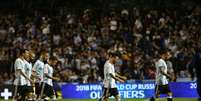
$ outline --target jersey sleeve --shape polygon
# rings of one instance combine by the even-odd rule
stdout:
[[[36,63],[33,65],[32,71],[36,71],[37,66],[39,65],[38,62],[34,62]]]
[[[156,65],[158,66],[156,66],[160,71],[164,71],[165,69],[165,64],[161,61],[157,64]]]
[[[165,71],[165,67],[164,66],[160,66],[159,69],[159,70],[164,72]]]
[[[18,69],[22,69],[23,68],[22,63],[22,61],[18,60],[16,60],[15,63],[15,68]]]
[[[112,67],[110,66],[108,66],[108,73],[113,75],[114,77],[115,75],[115,74]]]

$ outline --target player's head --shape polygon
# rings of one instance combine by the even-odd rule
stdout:
[[[121,55],[117,52],[109,52],[109,59],[114,65],[118,59],[120,56]]]
[[[162,58],[166,60],[170,59],[172,55],[171,54],[169,50],[163,50],[159,51],[159,55],[161,59]]]
[[[172,56],[171,51],[169,49],[166,54],[166,58],[167,60],[171,58]]]
[[[49,58],[49,53],[46,51],[41,51],[40,57],[44,62],[48,60]]]
[[[53,56],[51,56],[48,61],[49,64],[53,66],[55,66],[56,65],[58,61],[57,57]]]
[[[28,61],[29,59],[29,51],[26,49],[21,49],[20,51],[20,55],[26,60]]]
[[[35,59],[35,53],[33,51],[29,51],[30,62],[33,62]]]

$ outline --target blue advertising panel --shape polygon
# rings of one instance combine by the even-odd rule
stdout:
[[[102,85],[100,84],[66,84],[62,85],[62,92],[63,98],[76,99],[97,99],[101,97],[102,93]],[[154,93],[155,86],[154,82],[148,82],[144,83],[134,83],[118,84],[117,87],[119,91],[119,93],[123,99],[128,98],[150,98]],[[196,90],[196,83],[192,82],[176,82],[174,83],[170,83],[170,88],[173,93],[173,97],[180,98],[197,98],[198,96]]]

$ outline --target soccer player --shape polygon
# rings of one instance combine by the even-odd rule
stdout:
[[[45,63],[44,70],[44,82],[43,80],[44,85],[43,83],[44,89],[44,96],[47,97],[52,98],[50,99],[56,100],[54,99],[55,95],[53,88],[53,84],[52,80],[58,81],[60,79],[56,77],[53,77],[54,70],[53,67],[55,67],[57,63],[58,60],[57,59],[55,56],[51,56],[53,57],[50,57],[47,63],[46,65]]]
[[[44,68],[45,62],[46,64],[49,57],[49,53],[46,51],[42,51],[40,55],[40,57],[35,63],[32,70],[33,71],[33,75],[35,78],[36,79],[35,83],[35,87],[36,93],[35,91],[37,98],[38,100],[40,98],[41,88],[42,85],[41,85],[43,81],[44,73]]]
[[[28,79],[31,83],[33,81],[26,75],[25,70],[26,70],[25,67],[25,61],[29,59],[29,54],[28,50],[24,49],[21,49],[20,51],[20,55],[16,60],[14,65],[15,71],[15,78],[14,82],[15,90],[13,100],[16,99],[19,101],[24,101],[25,99],[26,93],[26,89],[27,91],[26,86],[27,81]]]
[[[35,57],[35,54],[31,51],[29,51],[29,59],[24,61],[25,63],[25,74],[29,77],[27,78],[31,79],[32,71],[32,63]],[[26,88],[27,92],[26,93],[27,99],[28,101],[32,101],[33,100],[32,96],[33,98],[33,85],[34,87],[33,82],[34,84],[33,79],[31,83],[29,80],[26,80]]]
[[[115,71],[114,66],[118,58],[119,54],[115,52],[110,52],[109,54],[109,58],[104,65],[104,79],[103,83],[104,87],[103,94],[102,98],[99,100],[108,101],[110,96],[114,96],[116,100],[116,101],[120,101],[120,98],[117,88],[115,81],[117,80],[118,81],[123,82],[126,80],[122,78],[124,77],[122,76],[121,76],[115,73]]]
[[[172,96],[172,92],[170,90],[168,83],[168,79],[172,79],[172,78],[167,72],[167,65],[165,61],[166,60],[170,58],[171,56],[169,51],[168,50],[164,50],[159,52],[159,56],[155,63],[156,71],[156,83],[155,92],[155,96],[156,98],[160,97],[160,94],[166,94],[168,95],[167,100],[168,101],[173,101]],[[153,97],[149,100],[151,101],[155,101],[155,98]]]

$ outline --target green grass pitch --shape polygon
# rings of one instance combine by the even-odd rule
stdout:
[[[173,101],[198,101],[196,99],[192,99],[182,98],[176,98],[178,99],[173,99]],[[123,99],[120,101],[149,101],[149,99]],[[60,101],[99,101],[97,100],[79,100],[70,99],[66,100],[57,100]],[[155,101],[168,101],[165,99],[158,99]],[[108,101],[116,101],[114,99],[112,100],[112,99]]]
[[[181,98],[176,98],[178,99],[173,99],[173,101],[198,101],[195,99]],[[121,101],[149,101],[149,99],[121,99]],[[97,100],[88,100],[90,99],[86,100],[82,100],[78,99],[79,100],[71,99],[66,100],[68,99],[64,100],[56,100],[59,101],[99,101]],[[158,99],[155,101],[168,101],[165,99]],[[112,100],[108,100],[111,101],[116,101],[114,99],[110,99]]]
[[[59,101],[97,101],[99,100],[94,100],[88,99],[84,100],[78,99],[62,99],[60,100],[56,100]],[[198,101],[196,99],[182,98],[177,98],[173,99],[173,101]],[[147,99],[123,99],[120,101],[150,101]],[[155,101],[166,101],[166,99],[162,98],[164,99],[158,99]],[[4,100],[0,99],[0,101],[13,101],[11,100]],[[108,100],[110,101],[114,101],[114,99],[110,99],[112,100]],[[50,99],[50,101],[51,101],[51,100]]]

